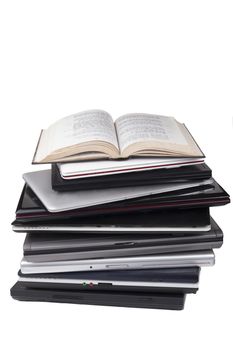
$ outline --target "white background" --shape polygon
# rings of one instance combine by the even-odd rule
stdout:
[[[210,211],[225,233],[224,247],[216,252],[216,266],[202,270],[200,289],[197,295],[189,295],[183,312],[58,304],[17,302],[10,298],[9,290],[16,280],[22,254],[23,234],[12,233],[10,226],[23,184],[21,176],[24,171],[39,169],[30,165],[39,132],[61,117],[87,109],[98,108],[107,110],[115,117],[127,112],[144,112],[171,115],[187,125],[207,156],[207,164],[212,168],[214,176],[227,191],[232,195],[232,152],[233,40],[232,1],[146,1],[129,0],[107,1],[48,1],[0,1],[0,54],[1,182],[1,232],[0,236],[1,252],[1,266],[0,311],[2,324],[0,341],[3,349],[82,349],[147,349],[208,349],[232,349],[232,294],[232,205],[216,208]]]

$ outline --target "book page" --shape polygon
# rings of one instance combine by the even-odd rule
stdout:
[[[118,150],[118,142],[114,124],[111,116],[107,112],[100,110],[91,110],[71,115],[62,119],[51,125],[48,129],[44,130],[42,136],[40,144],[40,148],[37,153],[37,159],[42,158],[42,159],[52,152],[56,151],[58,149],[90,141],[102,141],[112,143]]]
[[[115,123],[118,136],[118,139],[121,152],[130,145],[139,142],[144,142],[153,141],[165,143],[172,143],[182,145],[186,145],[187,141],[180,129],[175,119],[176,118],[148,114],[136,113],[134,114],[129,114],[122,116],[117,119]]]

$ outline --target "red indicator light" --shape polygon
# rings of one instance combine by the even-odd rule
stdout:
[[[90,287],[93,287],[94,285],[91,281],[89,284]]]

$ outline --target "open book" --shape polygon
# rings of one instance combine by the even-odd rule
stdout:
[[[204,155],[194,140],[184,124],[179,123],[175,118],[149,114],[137,113],[124,115],[120,117],[114,122],[112,118],[107,112],[100,110],[91,110],[71,115],[61,119],[46,129],[42,130],[33,160],[33,163],[46,163],[61,162],[65,163],[75,161],[105,159],[124,159],[132,156],[149,157],[204,157]]]

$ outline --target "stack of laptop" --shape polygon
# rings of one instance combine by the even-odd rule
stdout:
[[[210,168],[204,163],[204,155],[197,157],[137,157],[124,160],[88,160],[69,163],[60,158],[58,162],[53,162],[50,169],[23,174],[25,184],[17,208],[13,228],[14,232],[26,232],[18,281],[11,289],[12,297],[19,300],[36,301],[67,302],[71,303],[169,309],[183,310],[186,294],[198,292],[200,271],[202,267],[213,266],[215,262],[214,249],[221,248],[223,241],[223,233],[210,214],[209,207],[230,203],[229,196],[213,178]]]

